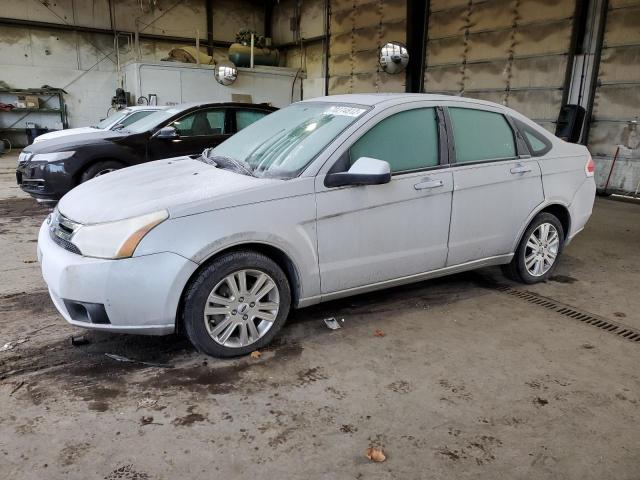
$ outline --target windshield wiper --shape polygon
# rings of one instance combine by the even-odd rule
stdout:
[[[211,148],[203,150],[201,157],[204,162],[222,169],[230,169],[238,173],[243,173],[252,177],[256,177],[251,167],[248,163],[229,157],[217,155],[212,155]]]

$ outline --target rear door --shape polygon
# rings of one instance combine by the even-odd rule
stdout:
[[[175,128],[178,134],[178,138],[166,139],[151,137],[149,146],[149,155],[151,160],[186,155],[199,154],[206,148],[217,146],[232,134],[232,120],[226,108],[216,107],[196,110],[188,113],[166,125]]]
[[[454,186],[447,267],[494,256],[512,253],[515,238],[521,226],[531,213],[544,199],[540,168],[536,160],[531,158],[520,135],[513,127],[510,120],[498,110],[490,107],[448,106],[449,127],[454,146],[452,169]]]

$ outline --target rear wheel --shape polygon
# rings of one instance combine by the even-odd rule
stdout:
[[[111,160],[106,161],[101,161],[94,164],[87,168],[83,173],[81,177],[81,184],[91,179],[111,172],[120,169],[124,166],[119,162]]]
[[[244,355],[267,345],[284,325],[289,312],[291,297],[289,284],[285,274],[276,263],[264,255],[251,251],[241,251],[223,255],[203,269],[185,293],[183,316],[185,331],[192,344],[201,352],[218,357],[228,357]]]
[[[510,264],[504,267],[505,274],[514,280],[529,284],[537,283],[548,279],[556,268],[562,249],[564,241],[564,232],[561,222],[553,215],[549,213],[540,213],[533,220],[525,232],[516,251],[515,255]]]

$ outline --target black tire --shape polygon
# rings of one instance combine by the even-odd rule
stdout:
[[[564,245],[565,233],[561,223],[554,215],[545,212],[537,215],[532,221],[525,231],[512,260],[509,264],[503,266],[503,271],[506,276],[512,280],[527,284],[532,284],[542,282],[548,279],[553,273],[558,265],[560,256]],[[554,226],[558,233],[559,241],[559,245],[557,254],[551,268],[543,274],[538,276],[532,275],[526,268],[525,263],[526,245],[533,232],[543,223],[548,223]]]
[[[82,174],[81,179],[81,184],[91,179],[96,177],[107,173],[111,171],[120,169],[124,167],[122,163],[112,160],[108,160],[104,161],[100,161],[88,167]]]
[[[232,357],[245,355],[269,344],[285,323],[290,309],[291,301],[291,293],[289,283],[286,276],[280,267],[268,257],[255,251],[244,250],[225,254],[215,259],[201,271],[188,287],[185,292],[183,299],[184,304],[182,318],[185,333],[187,337],[197,350],[208,355],[216,357]],[[273,324],[263,336],[253,343],[246,346],[232,347],[222,345],[214,340],[206,329],[204,318],[204,310],[208,298],[215,286],[229,275],[240,270],[255,270],[265,273],[272,278],[277,288],[279,296],[279,309]]]

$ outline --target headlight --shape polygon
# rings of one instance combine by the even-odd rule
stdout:
[[[35,154],[30,160],[34,162],[38,161],[45,162],[52,162],[62,160],[69,158],[75,154],[75,151],[66,151],[64,152],[59,152],[39,154]]]
[[[114,222],[91,225],[83,225],[74,232],[72,242],[77,246],[84,256],[110,259],[127,258],[132,256],[139,243],[150,230],[168,218],[167,210],[162,211]]]

